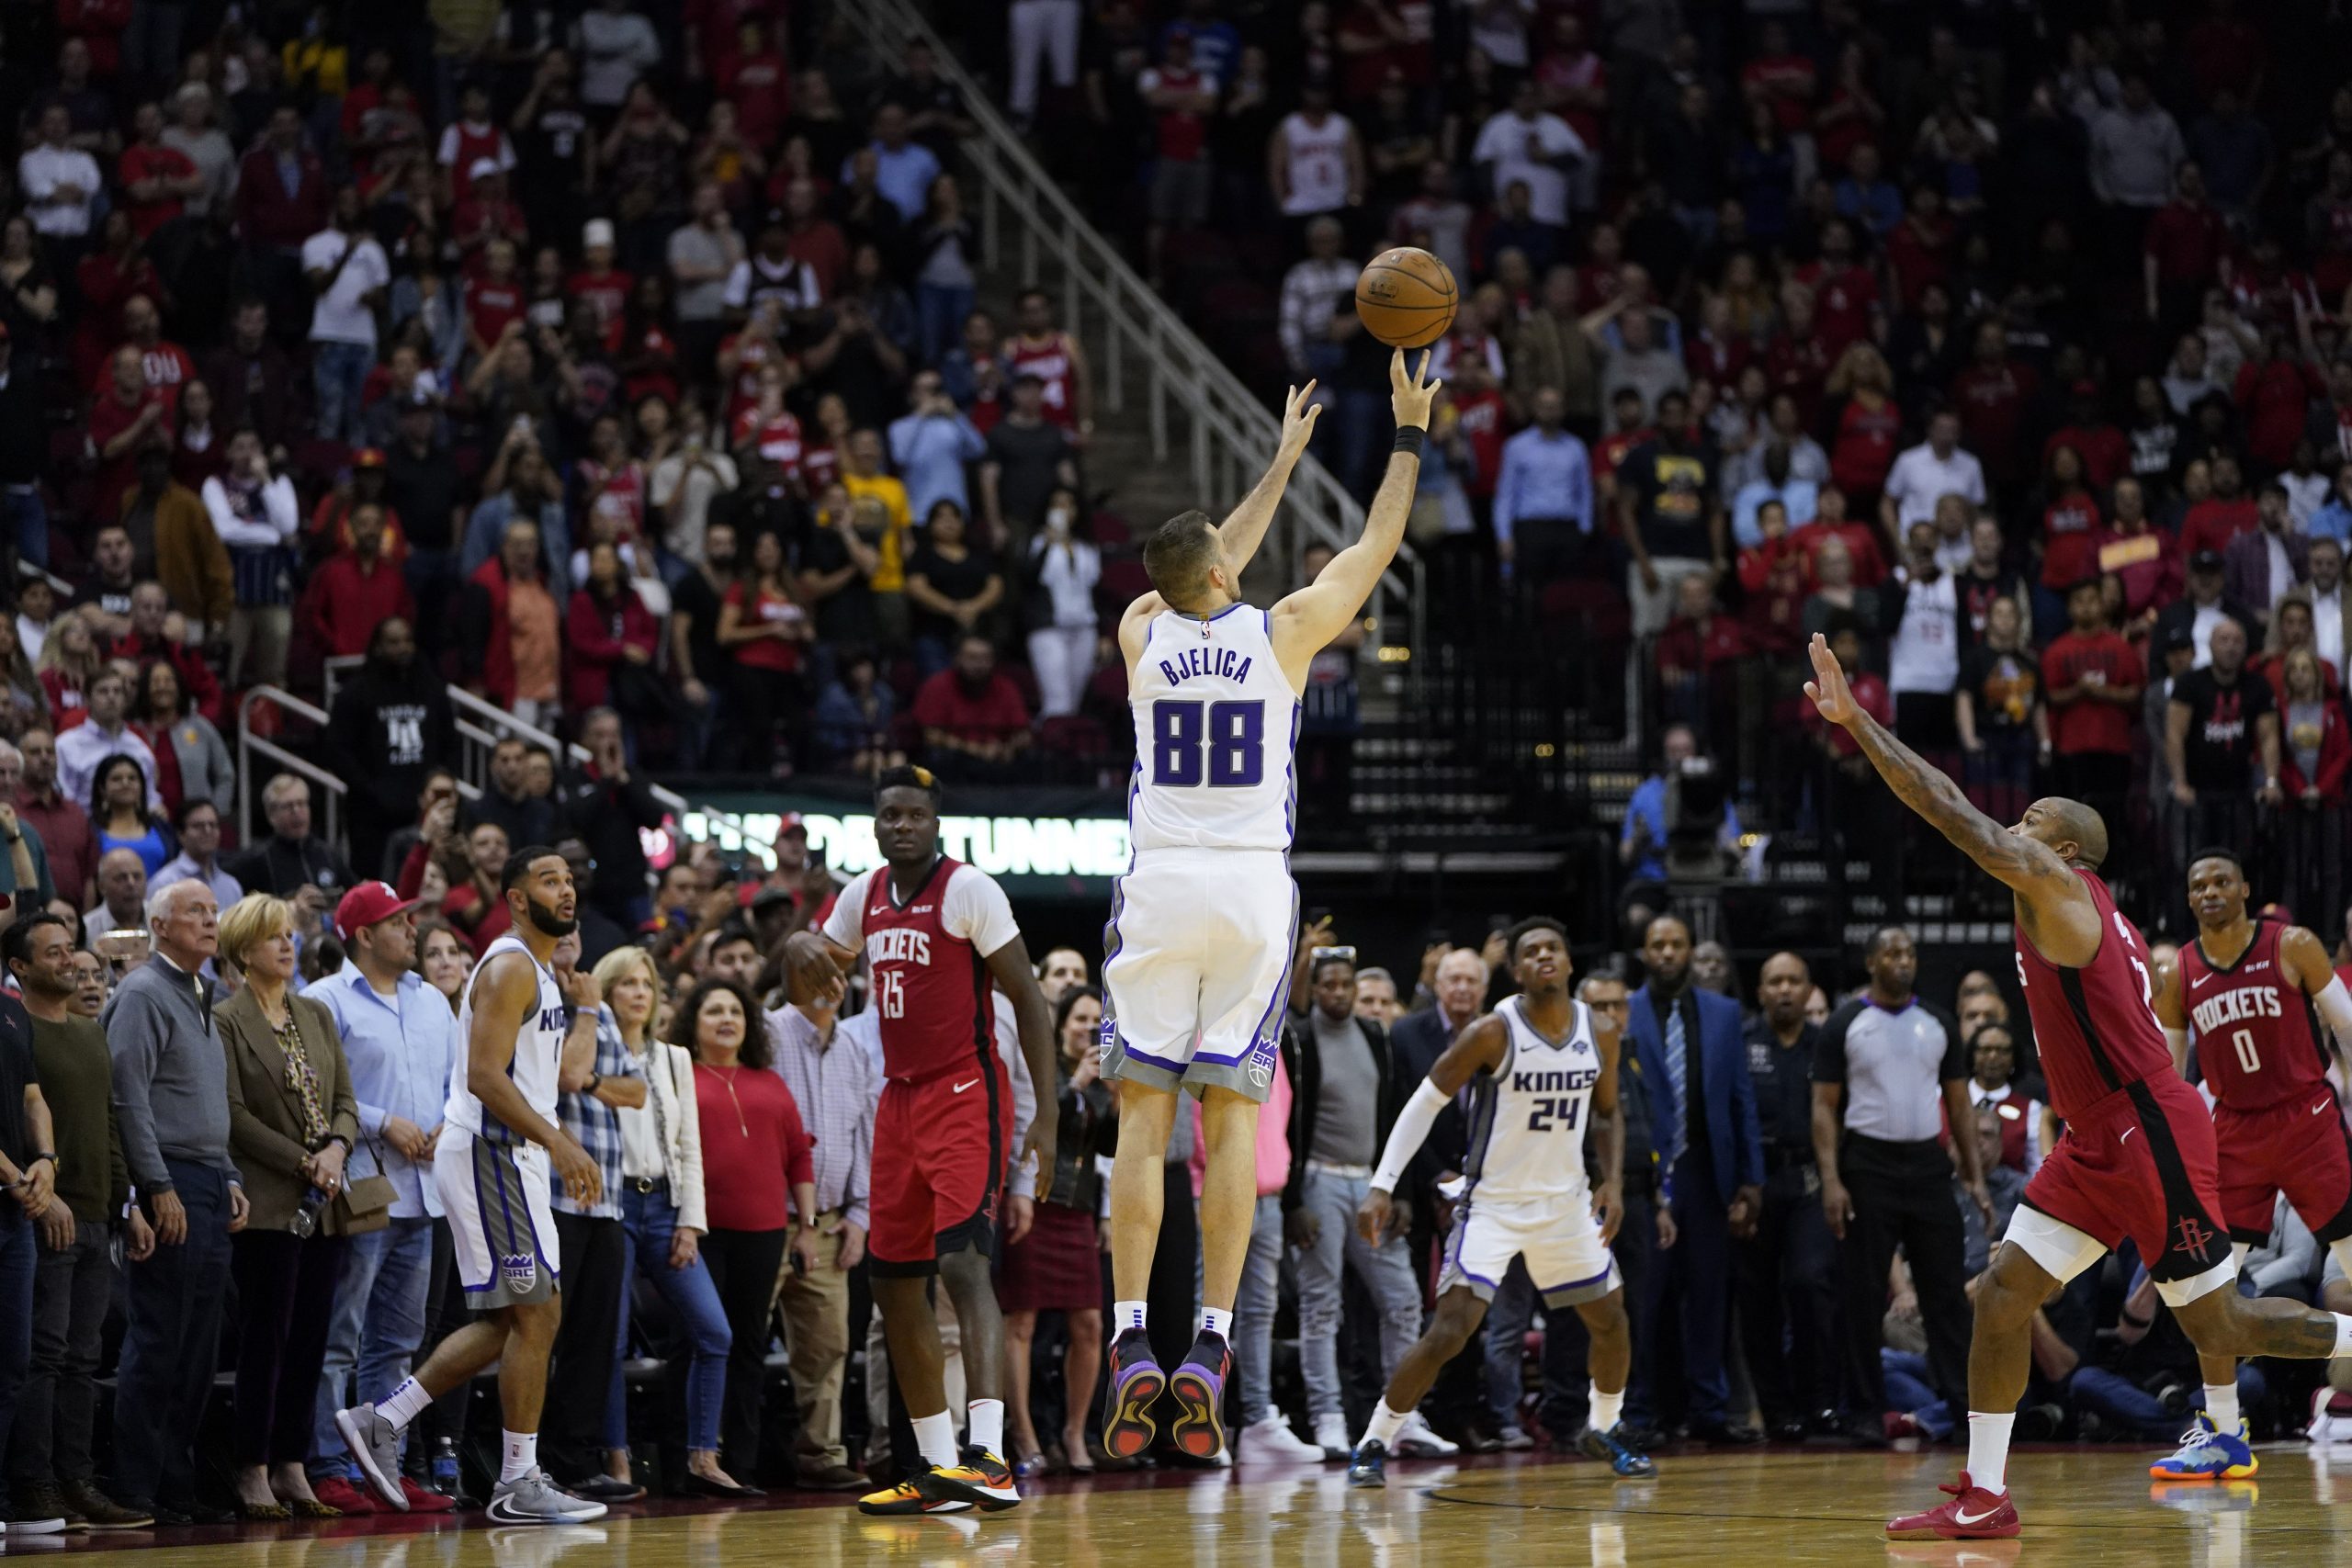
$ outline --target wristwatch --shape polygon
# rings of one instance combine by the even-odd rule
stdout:
[[[594,1095],[602,1081],[602,1077],[601,1073],[592,1070],[591,1076],[584,1086],[582,1092],[585,1094]]]

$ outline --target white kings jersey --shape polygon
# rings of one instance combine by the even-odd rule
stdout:
[[[1601,1065],[1586,1004],[1574,1002],[1574,1024],[1566,1040],[1549,1041],[1523,1018],[1523,998],[1513,996],[1494,1010],[1509,1029],[1510,1045],[1500,1068],[1474,1077],[1465,1172],[1473,1202],[1518,1203],[1565,1201],[1582,1198],[1589,1189],[1584,1147],[1590,1097]]]
[[[1129,687],[1138,756],[1129,799],[1132,849],[1207,848],[1289,851],[1295,823],[1295,752],[1300,703],[1272,650],[1268,612],[1238,603],[1206,619],[1165,611],[1152,620]]]
[[[492,941],[470,976],[457,1021],[460,1054],[445,1108],[445,1121],[488,1143],[511,1147],[522,1145],[527,1141],[489,1114],[467,1087],[465,1051],[469,1049],[474,997],[480,977],[492,960],[503,953],[517,953],[535,964],[538,992],[536,1017],[526,1021],[516,1041],[509,1075],[533,1111],[550,1122],[556,1117],[560,1060],[566,1030],[566,1006],[550,968],[537,960],[521,940],[509,933]]]

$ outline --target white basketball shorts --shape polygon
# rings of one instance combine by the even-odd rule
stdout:
[[[1283,852],[1184,848],[1141,851],[1115,886],[1104,947],[1103,1073],[1162,1089],[1221,1087],[1262,1102],[1271,1091],[1298,929],[1298,895]]]
[[[1585,1194],[1556,1201],[1504,1203],[1480,1201],[1474,1197],[1459,1210],[1437,1293],[1463,1284],[1482,1299],[1491,1303],[1513,1257],[1522,1258],[1531,1280],[1550,1307],[1564,1308],[1606,1296],[1623,1283],[1612,1253],[1604,1242]]]

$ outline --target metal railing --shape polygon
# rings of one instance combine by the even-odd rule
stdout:
[[[933,47],[940,73],[962,93],[965,109],[980,129],[962,148],[978,177],[979,224],[984,264],[992,270],[1002,265],[1007,215],[1016,228],[1022,286],[1040,287],[1047,259],[1057,265],[1063,327],[1099,354],[1102,402],[1113,412],[1124,410],[1128,355],[1137,356],[1147,375],[1148,425],[1154,461],[1169,460],[1171,407],[1186,420],[1191,477],[1204,510],[1221,511],[1240,499],[1270,463],[1280,441],[1280,421],[1139,276],[1028,152],[1021,137],[910,0],[855,0],[836,9],[859,29],[876,61],[897,67],[907,41],[919,38]],[[1270,535],[1278,559],[1292,575],[1306,546],[1318,541],[1343,549],[1363,531],[1364,509],[1321,463],[1310,455],[1299,464]],[[1401,630],[1420,647],[1420,562],[1408,545],[1367,606],[1377,625],[1368,645],[1397,642]]]
[[[267,701],[287,714],[323,728],[330,718],[328,713],[278,687],[264,685],[252,688],[243,696],[238,708],[239,844],[249,846],[254,843],[252,813],[261,790],[252,762],[256,756],[267,760],[278,770],[297,775],[319,789],[324,796],[318,824],[321,836],[330,843],[337,841],[342,800],[349,787],[337,776],[270,739],[253,733],[251,712],[257,702]]]

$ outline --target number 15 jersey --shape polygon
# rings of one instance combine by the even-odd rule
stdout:
[[[1289,851],[1295,828],[1295,752],[1301,703],[1272,652],[1269,613],[1238,603],[1205,619],[1166,611],[1152,620],[1131,682],[1130,701],[1136,725],[1137,763],[1130,798],[1129,825],[1133,850],[1207,848]]]
[[[909,897],[897,898],[887,863],[857,875],[840,894],[821,934],[843,947],[864,951],[870,971],[870,1006],[877,1015],[887,1077],[912,1081],[994,1062],[992,980],[985,959],[1020,934],[1008,901],[1000,886],[986,874],[942,854]]]

